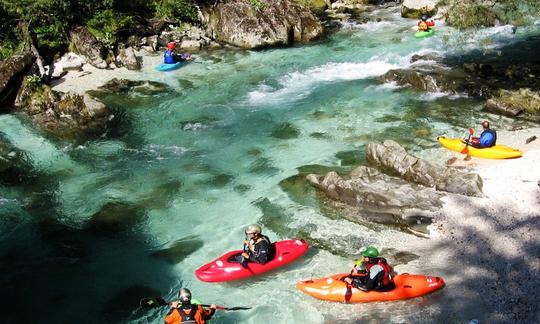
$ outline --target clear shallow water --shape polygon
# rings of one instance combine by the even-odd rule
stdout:
[[[274,223],[275,228],[264,230],[274,240],[285,238],[277,228],[310,228],[312,238],[339,237],[346,243],[352,237],[362,239],[361,244],[402,249],[412,237],[392,229],[377,231],[350,222],[325,217],[316,205],[305,205],[292,200],[278,183],[295,174],[300,166],[318,164],[338,167],[346,163],[335,156],[340,152],[356,151],[359,161],[368,142],[395,139],[420,156],[440,161],[447,157],[434,138],[441,133],[460,137],[468,126],[477,125],[486,115],[480,112],[480,103],[467,98],[425,94],[380,83],[376,78],[390,69],[408,67],[412,55],[432,50],[451,54],[472,49],[496,50],[497,44],[517,38],[506,25],[482,31],[467,38],[441,25],[435,36],[418,41],[413,38],[414,21],[401,19],[397,9],[384,10],[372,14],[385,19],[380,23],[344,24],[341,30],[320,43],[294,48],[242,52],[224,51],[201,53],[196,62],[171,73],[149,73],[147,78],[168,83],[175,92],[160,96],[107,97],[108,104],[126,113],[120,134],[77,145],[52,143],[12,115],[0,115],[0,129],[19,148],[28,152],[41,180],[30,186],[0,187],[0,255],[7,322],[25,319],[28,302],[49,322],[159,322],[167,310],[143,311],[136,308],[141,293],[172,298],[181,286],[189,286],[199,300],[230,306],[253,305],[253,311],[219,312],[214,322],[271,323],[317,323],[354,320],[370,321],[421,322],[444,314],[445,292],[412,301],[364,305],[341,305],[322,303],[295,290],[295,281],[349,270],[351,259],[334,255],[323,249],[312,249],[305,258],[279,271],[246,281],[211,285],[197,281],[192,272],[199,266],[229,250],[240,248],[245,225],[256,222]],[[134,220],[116,232],[93,227],[91,217],[105,208],[114,216],[127,209]],[[180,240],[179,246],[187,246],[171,259],[151,256],[157,251],[174,246]],[[511,128],[511,120],[489,115],[497,129]],[[428,267],[435,274],[442,269]]]

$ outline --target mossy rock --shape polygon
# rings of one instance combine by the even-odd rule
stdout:
[[[318,14],[323,12],[330,6],[330,2],[326,0],[294,0],[294,2],[298,3],[308,8],[312,11]]]

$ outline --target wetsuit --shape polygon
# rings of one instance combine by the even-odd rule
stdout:
[[[273,248],[272,244],[267,236],[262,235],[255,239],[250,239],[248,245],[247,245],[249,257],[247,260],[241,255],[236,256],[236,261],[245,264],[245,262],[252,262],[260,264],[265,264],[273,258]]]

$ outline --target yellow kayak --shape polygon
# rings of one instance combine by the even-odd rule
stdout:
[[[492,147],[486,148],[475,148],[469,145],[467,148],[469,152],[468,154],[475,157],[491,159],[502,159],[517,158],[522,156],[523,152],[517,149],[516,149],[502,145],[496,145]],[[444,147],[450,150],[458,152],[462,152],[466,145],[461,138],[447,138],[443,136],[436,137],[443,147]]]

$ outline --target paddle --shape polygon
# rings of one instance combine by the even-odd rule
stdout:
[[[461,152],[462,154],[466,154],[469,155],[469,151],[468,148],[471,137],[474,133],[474,129],[473,128],[469,128],[469,134],[468,138],[466,142],[466,145]]]
[[[142,298],[140,301],[140,306],[144,308],[155,308],[169,305],[169,302],[168,302],[164,299],[160,297],[150,297],[148,298]],[[216,309],[229,311],[242,310],[248,310],[252,308],[250,307],[227,307],[216,305]],[[201,306],[208,307],[212,306],[211,305],[205,304],[201,304]]]

